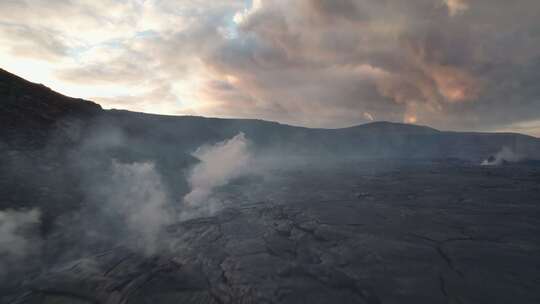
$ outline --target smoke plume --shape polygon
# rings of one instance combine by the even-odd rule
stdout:
[[[170,223],[171,219],[168,209],[168,196],[160,175],[156,170],[155,165],[149,162],[125,164],[112,161],[112,177],[107,185],[102,185],[103,209],[105,216],[123,227],[121,236],[127,244],[135,249],[139,249],[148,254],[153,254],[159,248],[159,235],[165,226]]]
[[[504,163],[505,162],[516,162],[521,161],[522,157],[514,152],[514,151],[507,147],[503,147],[500,151],[493,156],[490,157],[482,162],[481,165],[486,166],[498,166]]]
[[[242,132],[232,138],[215,144],[210,146],[206,145],[198,148],[192,155],[201,161],[195,166],[188,177],[188,182],[192,190],[184,197],[184,202],[193,207],[203,203],[210,198],[215,188],[226,185],[231,180],[237,178],[245,173],[252,158],[249,148],[249,142]]]
[[[28,257],[31,253],[36,253],[36,247],[38,243],[34,238],[37,238],[37,234],[34,233],[40,223],[40,213],[39,209],[23,210],[18,211],[9,209],[4,211],[0,211],[0,282],[4,281],[6,275],[24,259]]]

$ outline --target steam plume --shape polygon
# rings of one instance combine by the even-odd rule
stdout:
[[[249,143],[243,132],[229,139],[211,146],[203,146],[197,149],[192,155],[202,161],[194,167],[189,175],[188,180],[191,190],[184,198],[184,202],[191,206],[202,203],[209,198],[216,187],[225,185],[231,180],[240,176],[245,173],[252,157],[249,149]]]
[[[4,276],[25,258],[33,252],[35,253],[36,242],[32,238],[32,229],[36,229],[40,222],[40,211],[37,209],[22,210],[21,211],[11,210],[0,211],[0,282],[4,281]]]
[[[126,232],[129,245],[132,245],[148,254],[152,254],[157,250],[158,246],[159,235],[165,225],[170,223],[171,218],[167,209],[168,197],[167,192],[162,182],[161,177],[155,168],[154,163],[141,163],[125,164],[113,162],[112,167],[112,175],[111,184],[107,185],[107,189],[105,207],[109,213],[114,215],[113,219],[120,221],[125,227]]]
[[[504,162],[518,162],[522,157],[517,154],[509,148],[507,147],[503,147],[502,150],[497,153],[489,158],[485,160],[481,163],[481,165],[486,166],[496,166],[500,165]]]

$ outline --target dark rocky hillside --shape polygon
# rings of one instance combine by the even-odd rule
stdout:
[[[263,150],[271,149],[281,153],[333,157],[402,158],[431,159],[458,158],[466,160],[480,161],[506,147],[525,158],[536,159],[540,158],[540,140],[529,136],[509,133],[485,133],[443,132],[427,127],[397,123],[377,122],[341,129],[311,129],[258,120],[238,119],[223,119],[186,116],[163,116],[114,110],[104,111],[96,104],[85,100],[66,97],[38,84],[34,84],[0,69],[0,100],[2,104],[0,111],[0,142],[9,145],[15,145],[22,149],[42,147],[48,142],[59,139],[63,142],[84,140],[83,132],[90,126],[96,129],[112,128],[126,136],[134,148],[152,147],[154,149],[162,147],[167,150],[189,152],[204,143],[220,141],[242,132],[256,144],[256,148]]]
[[[149,140],[160,145],[173,143],[187,151],[191,151],[202,144],[210,142],[216,142],[233,136],[239,132],[244,132],[248,138],[254,142],[257,149],[287,155],[296,155],[320,157],[354,158],[435,159],[456,158],[469,161],[479,162],[507,147],[524,158],[533,159],[540,159],[540,140],[531,136],[509,133],[442,132],[428,127],[386,122],[376,122],[343,129],[311,129],[258,120],[208,118],[185,116],[164,116],[112,110],[104,112],[103,119],[128,133],[131,138],[144,141]]]
[[[93,102],[69,97],[57,93],[42,85],[29,82],[4,70],[0,69],[0,139],[3,143],[16,146],[22,149],[38,148],[43,147],[50,135],[55,129],[62,128],[62,123],[69,124],[70,119],[88,120],[101,112],[101,107]],[[67,124],[66,129],[71,128]],[[75,132],[73,129],[68,132]]]

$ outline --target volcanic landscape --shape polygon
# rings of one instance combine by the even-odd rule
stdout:
[[[222,119],[185,116],[163,116],[104,109],[90,101],[66,97],[0,69],[0,303],[411,303],[540,303],[540,139],[519,134],[446,132],[423,126],[385,122],[378,122],[342,129],[311,129],[258,120]]]

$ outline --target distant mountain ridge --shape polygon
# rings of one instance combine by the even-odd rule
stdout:
[[[68,97],[55,92],[42,85],[31,83],[0,68],[0,141],[11,145],[16,143],[19,147],[44,145],[52,134],[65,133],[75,142],[86,136],[84,131],[73,132],[72,129],[113,128],[126,135],[130,149],[139,150],[145,155],[155,155],[154,149],[182,152],[188,154],[202,144],[220,141],[242,132],[255,144],[256,149],[263,151],[267,150],[280,153],[334,157],[413,158],[427,159],[454,158],[476,161],[482,160],[506,147],[525,158],[540,159],[540,139],[521,134],[503,133],[447,132],[424,126],[387,122],[376,122],[339,129],[312,129],[253,119],[227,119],[190,116],[168,116],[139,113],[121,110],[104,110],[97,104],[86,100]]]

